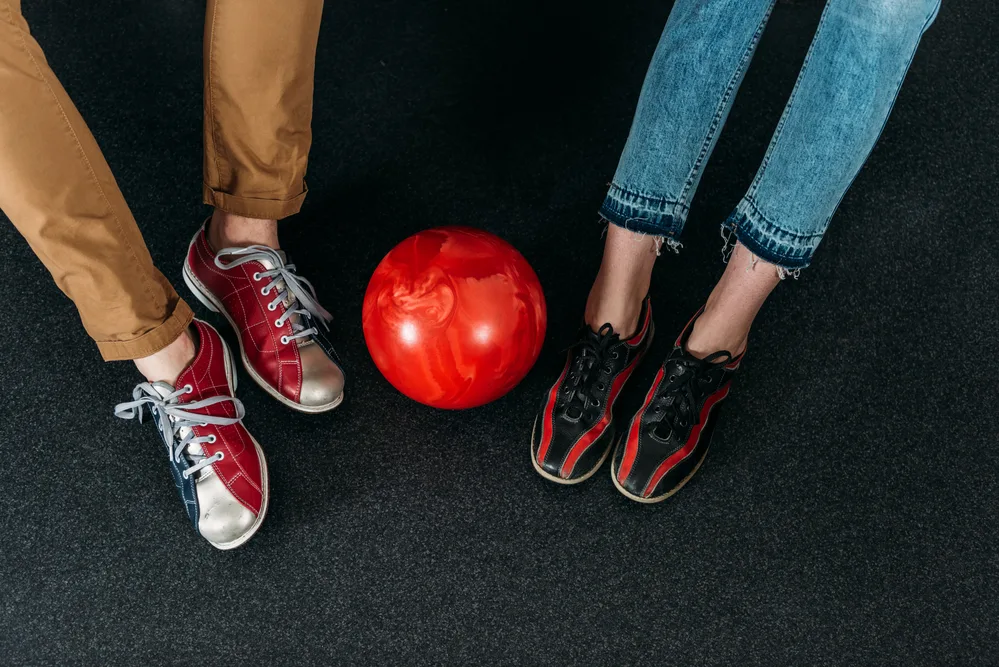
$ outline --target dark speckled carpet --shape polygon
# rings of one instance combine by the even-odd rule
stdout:
[[[327,4],[318,55],[313,149],[306,209],[283,228],[283,242],[336,316],[335,335],[350,372],[347,402],[334,413],[313,418],[284,410],[242,375],[247,424],[268,452],[273,493],[267,524],[245,548],[222,554],[194,535],[178,501],[155,430],[113,418],[112,404],[128,398],[137,376],[129,364],[103,364],[66,300],[10,224],[0,224],[0,269],[5,305],[0,316],[0,468],[8,486],[0,501],[0,664],[897,665],[999,665],[999,501],[996,364],[999,282],[997,8],[990,0],[945,0],[938,21],[928,32],[879,146],[844,202],[810,270],[777,290],[757,322],[750,353],[701,472],[672,501],[648,508],[615,492],[605,471],[574,489],[543,482],[529,464],[528,443],[536,403],[575,327],[602,248],[596,212],[623,145],[644,72],[672,3],[511,0],[503,3],[435,0],[341,0]],[[105,151],[156,259],[182,290],[179,263],[201,217],[201,39],[204,5],[196,0],[94,1],[22,0],[33,30]],[[541,360],[520,387],[494,404],[462,414],[424,408],[394,392],[373,367],[360,335],[361,300],[368,276],[387,249],[417,230],[447,222],[480,226],[507,238],[532,262],[546,290],[551,324]],[[698,194],[681,253],[659,262],[653,288],[660,332],[676,331],[700,303],[721,271],[718,225],[751,182],[822,10],[814,0],[778,6]],[[630,387],[636,403],[653,374],[653,360]],[[661,335],[653,357],[663,357],[671,335]]]

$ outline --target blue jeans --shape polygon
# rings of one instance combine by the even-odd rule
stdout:
[[[734,212],[722,225],[723,236],[734,236],[756,256],[779,267],[782,276],[807,266],[841,200],[873,148],[888,117],[922,35],[939,11],[940,0],[828,0],[798,79],[754,181]],[[688,213],[690,202],[776,0],[676,0],[647,74],[628,140],[600,214],[603,218],[628,230],[660,236],[675,250]]]

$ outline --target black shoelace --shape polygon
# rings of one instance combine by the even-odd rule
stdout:
[[[564,414],[568,419],[577,420],[589,411],[599,409],[602,405],[599,393],[606,389],[605,382],[613,372],[613,368],[608,363],[613,359],[617,359],[620,353],[619,349],[624,343],[609,323],[604,323],[596,333],[587,327],[579,341],[568,349],[576,352],[564,385]]]
[[[653,413],[659,416],[654,432],[657,437],[667,439],[674,433],[679,433],[698,422],[700,417],[697,403],[713,379],[708,373],[720,363],[727,363],[733,359],[728,351],[718,351],[703,359],[684,359],[680,364],[675,364],[667,381],[667,385],[653,403]]]

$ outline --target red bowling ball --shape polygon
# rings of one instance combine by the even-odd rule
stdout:
[[[475,407],[500,398],[520,382],[534,364],[541,349],[546,328],[546,305],[538,277],[523,256],[507,242],[485,231],[466,227],[441,227],[420,232],[399,243],[379,263],[367,287],[363,305],[363,328],[366,344],[377,367],[394,387],[413,400],[435,407],[455,409]]]

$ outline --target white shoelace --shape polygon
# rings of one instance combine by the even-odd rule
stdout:
[[[332,315],[319,304],[314,287],[307,279],[296,274],[296,265],[286,264],[283,254],[272,248],[260,245],[252,245],[242,248],[225,248],[218,252],[214,260],[217,267],[223,270],[228,270],[252,261],[257,261],[276,268],[254,273],[253,280],[271,279],[269,283],[260,290],[261,295],[268,297],[273,290],[277,296],[266,306],[269,311],[275,311],[278,305],[284,303],[286,311],[274,321],[274,325],[279,328],[294,315],[307,316],[319,321],[328,329],[328,324],[332,319]],[[315,326],[307,328],[299,322],[301,318],[291,319],[293,332],[292,336],[282,336],[282,343],[286,344],[292,340],[310,337],[318,332]]]
[[[123,419],[137,418],[141,423],[143,419],[144,407],[157,417],[156,422],[166,444],[171,461],[180,463],[185,453],[193,465],[182,472],[185,479],[224,457],[221,451],[210,457],[203,456],[202,444],[216,442],[216,435],[194,437],[193,426],[217,425],[222,426],[238,423],[246,413],[243,404],[237,398],[226,396],[217,396],[189,403],[179,403],[179,396],[194,392],[190,384],[176,390],[164,383],[154,383],[163,390],[159,392],[153,384],[143,381],[133,391],[133,401],[118,404],[114,410],[116,416]],[[193,411],[228,401],[232,402],[236,412],[235,418],[199,414]]]

